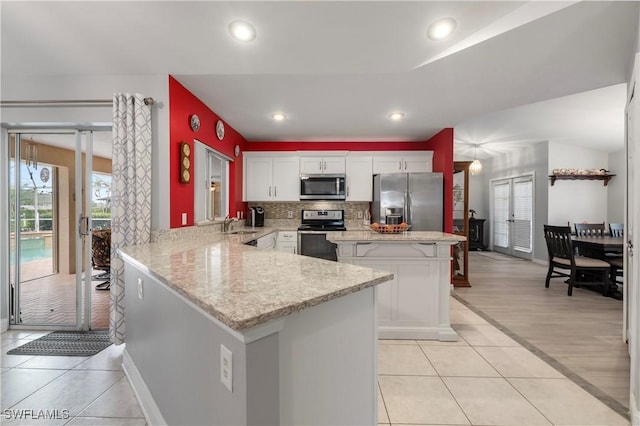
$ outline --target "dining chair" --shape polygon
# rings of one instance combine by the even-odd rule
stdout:
[[[568,296],[572,296],[573,287],[577,284],[582,285],[597,285],[602,286],[602,292],[604,296],[608,295],[610,283],[609,278],[610,268],[610,264],[602,260],[576,255],[574,249],[571,237],[571,228],[568,226],[558,226],[544,225],[544,234],[549,256],[549,266],[544,287],[549,288],[551,278],[562,277],[568,278]],[[593,281],[588,281],[581,278],[588,278],[593,279]],[[582,279],[578,283],[578,276]]]
[[[104,230],[92,230],[92,259],[93,269],[102,270],[105,272],[92,276],[92,279],[101,280],[106,280],[96,285],[97,290],[110,290],[110,259],[111,237],[111,229],[106,229]]]
[[[624,263],[622,258],[615,258],[607,261],[610,265],[610,279],[612,283],[619,284],[623,283],[622,279],[624,271]],[[620,278],[620,280],[617,279]]]
[[[575,230],[576,236],[581,237],[600,237],[604,236],[605,232],[605,227],[604,223],[574,223]]]
[[[624,235],[624,224],[616,223],[610,223],[609,226],[609,232],[612,237],[623,237]]]

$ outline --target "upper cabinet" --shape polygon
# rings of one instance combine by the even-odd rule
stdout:
[[[345,160],[345,156],[300,156],[300,174],[344,174],[346,171]]]
[[[372,187],[373,183],[372,174],[372,156],[367,156],[351,155],[346,158],[346,201],[372,201]]]
[[[394,155],[377,155],[373,157],[373,174],[388,173],[405,173],[428,172],[432,171],[432,151],[416,151],[414,152],[406,152],[401,155],[394,153]]]
[[[243,201],[299,201],[299,156],[291,156],[275,155],[260,153],[244,153],[244,169],[245,173],[243,197]]]

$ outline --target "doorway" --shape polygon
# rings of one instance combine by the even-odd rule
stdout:
[[[533,251],[533,198],[534,176],[530,174],[515,177],[495,180],[491,181],[491,194],[492,240],[493,250],[505,254],[531,260]]]
[[[109,291],[97,291],[91,277],[97,275],[93,268],[91,232],[93,227],[92,218],[100,215],[95,227],[110,228],[110,214],[111,136],[110,129],[38,129],[8,130],[9,154],[8,178],[9,210],[9,320],[12,328],[20,327],[87,330],[108,327]],[[94,133],[107,142],[109,152],[94,157]],[[104,142],[101,151],[105,151]]]

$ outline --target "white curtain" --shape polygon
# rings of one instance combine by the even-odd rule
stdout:
[[[112,216],[111,261],[110,312],[110,338],[116,344],[124,343],[126,334],[124,298],[125,292],[123,260],[117,255],[117,248],[149,242],[151,229],[151,163],[152,159],[151,106],[145,103],[145,98],[139,94],[114,94],[113,103],[113,147],[112,170]]]

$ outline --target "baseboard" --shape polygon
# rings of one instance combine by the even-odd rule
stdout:
[[[530,260],[532,261],[532,262],[540,265],[547,266],[548,266],[548,261],[538,259],[534,258]]]
[[[640,426],[640,408],[637,403],[637,402],[639,398],[635,395],[632,393],[630,396],[630,412],[631,424],[634,426]]]
[[[147,424],[155,426],[166,426],[167,424],[160,411],[148,388],[144,382],[141,375],[130,356],[125,348],[123,352],[123,368],[136,397],[144,414]]]
[[[0,332],[3,332],[8,330],[9,324],[9,319],[7,318],[1,318],[0,321]]]
[[[450,342],[458,341],[459,337],[453,328],[445,326],[429,327],[411,327],[393,326],[379,325],[378,330],[378,339],[403,340],[434,340]]]

